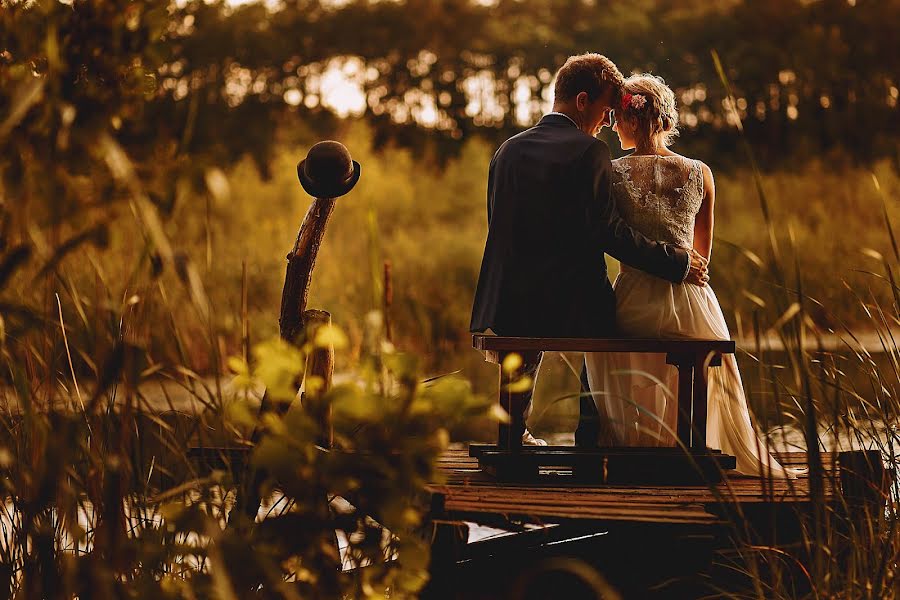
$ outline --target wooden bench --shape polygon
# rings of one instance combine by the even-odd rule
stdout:
[[[499,404],[510,416],[509,422],[499,424],[497,445],[474,445],[469,448],[473,456],[477,456],[484,467],[504,478],[527,479],[535,477],[542,466],[569,466],[580,473],[580,479],[609,481],[610,467],[618,480],[626,481],[630,470],[636,478],[649,478],[654,483],[681,482],[692,473],[718,481],[722,470],[734,467],[734,458],[706,446],[708,367],[720,367],[722,355],[735,353],[735,343],[730,340],[687,340],[507,337],[478,334],[473,336],[473,347],[483,352],[486,361],[501,365],[510,354],[519,355],[525,364],[537,362],[539,352],[666,353],[667,362],[678,369],[676,434],[679,444],[677,448],[614,448],[580,449],[572,447],[556,447],[522,446],[522,436],[525,427],[523,412],[526,394],[515,390],[513,383],[520,377],[520,373],[500,371]]]

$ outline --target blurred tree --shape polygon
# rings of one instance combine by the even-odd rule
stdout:
[[[684,123],[683,149],[706,156],[722,155],[714,163],[742,160],[731,151],[736,139],[709,53],[718,50],[740,95],[735,111],[744,118],[747,134],[766,165],[777,166],[787,155],[799,159],[840,150],[863,162],[886,156],[896,159],[900,119],[897,108],[900,65],[892,25],[900,21],[900,0],[732,0],[708,3],[691,0],[643,0],[626,4],[593,0],[498,0],[491,4],[466,0],[408,0],[397,2],[290,0],[273,9],[263,2],[233,6],[225,2],[147,0],[133,3],[75,0],[71,3],[4,1],[0,25],[0,75],[5,83],[0,107],[11,108],[12,89],[24,94],[33,83],[55,99],[16,117],[43,128],[37,138],[33,126],[17,127],[12,140],[87,157],[74,135],[84,127],[105,127],[141,164],[175,163],[179,174],[199,184],[207,167],[224,168],[248,154],[265,174],[274,143],[291,133],[290,123],[301,121],[319,131],[333,130],[335,116],[364,116],[372,122],[378,144],[392,142],[444,156],[459,149],[459,139],[478,134],[496,143],[539,118],[552,72],[571,54],[595,49],[614,58],[626,72],[644,68],[661,74],[679,91]],[[174,202],[174,177],[152,190],[163,207]]]
[[[735,111],[745,119],[747,132],[766,165],[775,166],[788,155],[799,159],[840,150],[863,162],[886,156],[896,159],[898,61],[891,24],[900,21],[899,0],[816,0],[736,0],[708,3],[685,0],[644,0],[627,4],[581,0],[500,0],[488,5],[467,0],[408,0],[401,2],[323,2],[308,0],[290,2],[273,11],[258,3],[239,7],[191,2],[174,12],[178,57],[163,76],[163,88],[180,125],[193,117],[192,138],[198,146],[209,144],[204,122],[227,149],[229,134],[237,134],[235,154],[247,150],[264,159],[267,140],[274,139],[285,108],[307,120],[322,118],[331,96],[359,94],[363,102],[352,109],[336,107],[337,114],[363,114],[373,122],[379,142],[393,141],[419,149],[432,145],[441,156],[458,148],[457,140],[475,134],[497,142],[539,117],[550,76],[569,54],[591,50],[607,53],[627,71],[646,68],[664,76],[680,93],[685,124],[685,147],[708,156],[732,149],[736,139],[709,53],[715,48],[728,67],[740,97]],[[334,90],[333,76],[350,87]]]

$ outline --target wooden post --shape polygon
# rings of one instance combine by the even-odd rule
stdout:
[[[509,385],[514,379],[514,377],[504,372],[502,364],[506,354],[502,353],[498,356],[499,376],[499,403],[502,409],[509,415],[510,423],[499,422],[498,427],[498,448],[502,450],[511,450],[511,437],[510,433],[512,421],[512,412],[511,396],[509,389]]]
[[[885,504],[889,497],[888,473],[885,469],[881,452],[877,450],[867,451],[847,451],[838,453],[838,460],[842,495],[851,516],[859,524],[868,522],[878,524],[883,521]]]
[[[315,198],[301,224],[294,246],[287,256],[288,261],[282,296],[279,320],[280,337],[293,344],[305,326],[306,307],[311,279],[319,248],[323,238],[328,221],[333,211],[335,198]],[[250,470],[245,474],[242,492],[236,496],[234,514],[243,514],[252,521],[257,515],[261,501],[259,489],[267,475],[263,470]],[[264,393],[260,406],[260,418],[271,411],[283,416],[290,404],[274,407],[268,393]],[[251,440],[254,446],[261,440],[263,429],[257,424],[251,435]],[[323,430],[323,439],[326,431],[329,444],[331,440],[331,429]]]
[[[691,443],[690,448],[695,451],[705,451],[707,447],[706,437],[707,431],[708,393],[707,360],[706,354],[700,354],[695,357],[693,378],[692,413],[691,423],[692,427]]]
[[[721,365],[721,354],[704,352],[697,354],[668,354],[666,363],[676,366],[678,370],[677,414],[677,426],[676,430],[678,439],[685,447],[695,451],[707,451],[707,440],[706,436],[708,407],[708,367]]]
[[[311,378],[321,379],[321,384],[311,391],[308,386],[301,397],[301,403],[304,409],[310,414],[320,427],[319,445],[325,448],[331,448],[333,443],[332,406],[325,399],[325,395],[331,387],[334,368],[334,347],[330,346],[323,348],[317,347],[310,356],[306,371],[307,387]],[[314,340],[316,332],[320,327],[331,324],[331,316],[329,312],[318,310],[307,310],[303,315],[303,320],[307,325],[309,336]]]
[[[463,558],[468,540],[469,526],[463,522],[441,522],[431,524],[431,552],[429,564],[429,581],[421,592],[421,598],[429,600],[451,600],[457,597],[454,588],[457,562]]]
[[[334,207],[335,199],[317,198],[313,202],[302,221],[294,247],[287,256],[288,262],[282,296],[279,322],[281,338],[293,344],[306,325],[305,316],[311,278],[320,245],[325,233],[325,229]],[[289,408],[288,404],[274,407],[267,393],[264,393],[260,407],[260,416],[273,410],[282,416]],[[250,437],[254,445],[258,443],[263,431],[257,426]]]
[[[311,278],[320,245],[325,233],[325,229],[334,207],[334,199],[317,198],[313,201],[302,222],[293,249],[287,255],[288,262],[282,296],[279,320],[280,338],[293,344],[306,325],[305,316]],[[260,407],[260,416],[273,410],[272,402],[267,393],[264,393]],[[250,438],[254,444],[258,442],[262,433],[260,428],[256,426]],[[273,408],[280,415],[287,411],[288,405]],[[317,314],[324,311],[309,311]]]
[[[324,236],[326,227],[334,208],[335,198],[315,198],[301,224],[294,247],[287,256],[288,262],[282,296],[279,322],[281,338],[293,342],[304,327],[303,314],[306,309],[311,279],[320,245]]]
[[[694,361],[690,355],[678,354],[668,354],[667,359],[667,364],[674,365],[678,370],[678,387],[676,400],[677,406],[677,421],[676,432],[678,440],[687,448],[691,448],[691,401],[694,391]]]
[[[359,181],[361,166],[352,159],[348,150],[338,142],[326,141],[315,144],[308,153],[306,159],[297,164],[297,173],[302,187],[314,198],[300,226],[294,246],[287,256],[287,264],[279,317],[279,331],[282,339],[293,344],[309,323],[315,321],[320,325],[331,321],[327,312],[306,310],[311,280],[320,246],[337,197],[348,194]],[[309,360],[307,373],[323,377],[323,386],[309,395],[310,404],[317,414],[321,428],[319,442],[329,448],[332,442],[331,409],[319,402],[330,385],[334,361],[333,348],[315,350]],[[257,516],[261,502],[261,487],[267,475],[263,470],[247,469],[237,492],[232,515],[243,515],[252,523]],[[260,407],[260,417],[273,410],[281,415],[288,410],[288,405],[273,407],[268,394],[264,394]],[[261,439],[262,432],[258,423],[250,437],[254,445]],[[323,496],[322,501],[327,512],[329,500]]]

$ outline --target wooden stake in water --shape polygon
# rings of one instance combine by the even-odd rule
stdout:
[[[312,275],[321,243],[335,204],[335,198],[315,198],[301,224],[294,247],[287,256],[288,264],[286,270],[279,321],[281,338],[292,343],[304,328],[303,314],[306,309]]]
[[[359,179],[359,165],[353,162],[346,148],[335,142],[321,142],[311,149],[306,160],[298,164],[298,175],[305,190],[315,197],[300,226],[294,246],[287,256],[287,264],[279,317],[280,337],[290,343],[295,343],[307,326],[316,323],[320,326],[330,324],[330,314],[324,311],[306,311],[310,285],[320,246],[337,197],[349,192]],[[330,410],[317,401],[330,387],[334,361],[334,348],[319,348],[310,356],[306,375],[321,378],[321,383],[315,391],[307,394],[307,403],[321,427],[320,444],[329,448],[332,440]],[[234,514],[244,514],[252,521],[256,517],[260,504],[260,488],[267,474],[261,470],[252,470],[245,475],[242,493],[238,494]],[[264,394],[260,407],[260,417],[271,411],[281,415],[287,411],[288,405],[273,406],[269,394]],[[263,431],[258,424],[250,437],[254,445],[261,439]]]

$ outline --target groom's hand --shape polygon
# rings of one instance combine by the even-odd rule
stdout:
[[[690,284],[696,285],[700,287],[705,287],[709,279],[708,270],[708,260],[693,248],[690,252],[690,269],[687,276],[684,281]]]

